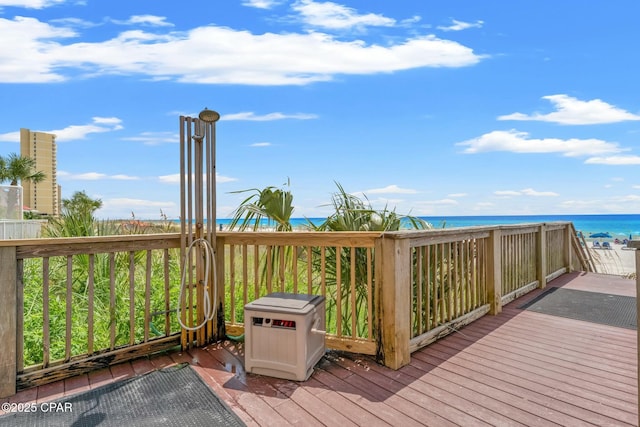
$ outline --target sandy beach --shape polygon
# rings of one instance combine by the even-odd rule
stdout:
[[[610,274],[614,275],[629,276],[636,273],[635,256],[635,250],[629,249],[625,249],[623,245],[611,243],[611,249],[594,248],[592,242],[587,242],[589,252],[594,261],[598,273]]]

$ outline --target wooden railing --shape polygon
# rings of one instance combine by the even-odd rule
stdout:
[[[24,388],[176,346],[180,341],[180,331],[171,315],[171,306],[177,295],[175,283],[179,282],[178,253],[179,239],[177,235],[132,235],[88,238],[46,239],[22,241],[12,248],[3,241],[0,249],[4,256],[2,267],[3,280],[16,285],[14,289],[16,305],[15,339],[14,354],[17,388]],[[12,264],[12,272],[4,270]]]
[[[395,369],[409,363],[410,353],[454,331],[487,313],[500,314],[503,305],[536,288],[545,286],[548,281],[572,269],[574,231],[571,223],[559,222],[547,224],[525,224],[509,226],[464,228],[421,231],[404,231],[384,233],[376,243],[375,298],[378,314],[378,359],[386,365]],[[585,271],[591,271],[586,263],[576,267]]]
[[[373,290],[374,284],[374,246],[381,233],[343,232],[274,232],[250,233],[218,233],[218,247],[224,247],[224,257],[218,257],[218,264],[223,270],[227,296],[226,313],[228,335],[239,335],[243,333],[243,308],[247,303],[272,292],[289,292],[321,295],[326,298],[327,316],[327,347],[367,354],[375,354]]]
[[[396,369],[408,363],[411,352],[489,312],[498,315],[504,303],[536,287],[543,287],[552,278],[572,268],[572,224],[566,223],[523,225],[377,233],[345,232],[318,233],[314,232],[222,232],[218,233],[216,269],[227,336],[242,335],[245,304],[271,292],[311,293],[326,296],[328,348],[375,355],[381,363]],[[0,341],[5,346],[0,363],[0,397],[13,394],[16,390],[51,381],[173,347],[194,345],[194,335],[181,333],[176,317],[181,262],[180,234],[155,234],[82,238],[0,241]],[[189,286],[189,309],[197,305],[195,286]]]

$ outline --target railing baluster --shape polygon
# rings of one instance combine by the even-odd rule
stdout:
[[[231,244],[229,247],[229,278],[230,300],[230,308],[229,306],[231,320],[232,324],[236,322],[236,297],[235,292],[236,284],[235,269],[236,271],[235,258],[235,245]]]
[[[320,251],[321,279],[321,295],[326,296],[326,247],[322,246]]]
[[[336,287],[335,291],[336,295],[336,333],[339,337],[343,337],[342,324],[342,279],[341,268],[342,270],[341,255],[342,247],[336,245],[335,249],[336,257],[335,263],[336,277]]]
[[[16,322],[16,363],[17,373],[21,373],[24,369],[24,260],[21,259],[17,259],[16,266],[17,281],[16,286],[16,302],[17,306],[16,315],[17,315]]]
[[[43,362],[42,364],[43,368],[48,368],[50,361],[50,326],[49,297],[50,278],[49,275],[49,257],[45,257],[42,261],[43,289]]]
[[[148,342],[150,333],[150,324],[152,320],[150,313],[151,313],[150,307],[151,301],[151,286],[152,264],[152,251],[147,249],[146,254],[145,290],[144,323],[144,342]]]
[[[115,280],[115,253],[111,252],[109,254],[109,307],[110,313],[109,317],[110,319],[110,350],[114,350],[116,343],[116,303]]]
[[[412,311],[414,314],[416,327],[414,328],[415,336],[419,335],[424,331],[422,323],[423,323],[423,295],[424,291],[423,270],[423,247],[418,247],[413,249],[415,256],[415,267],[412,261],[411,266],[412,270],[411,275],[415,283],[415,288],[414,292],[416,300],[415,307]]]
[[[254,249],[254,263],[253,267],[254,287],[254,296],[257,300],[260,296],[260,284],[259,261],[259,247],[256,243],[253,247]]]
[[[297,294],[298,292],[298,262],[299,256],[298,258],[300,247],[298,246],[293,246],[291,247],[292,255],[292,260],[293,288],[293,292]]]
[[[92,355],[94,351],[94,269],[94,254],[89,254],[88,277],[88,324],[87,347],[87,354]]]
[[[367,339],[373,339],[373,284],[373,265],[372,248],[366,248],[367,258]]]
[[[170,283],[170,267],[169,263],[170,257],[169,249],[165,248],[163,252],[163,261],[164,283],[164,309],[165,313],[164,318],[165,328],[165,336],[169,336],[171,333],[171,306]]]
[[[357,315],[356,301],[357,297],[356,288],[356,248],[351,246],[350,257],[350,275],[351,287],[350,291],[351,297],[351,337],[353,338],[357,337],[357,324],[356,324],[358,316]]]
[[[268,245],[266,249],[267,274],[267,280],[266,284],[267,286],[267,290],[268,294],[273,292],[272,288],[273,264],[273,259],[272,246]]]
[[[312,293],[313,277],[312,273],[313,259],[313,254],[311,246],[307,246],[306,249],[307,255],[307,293],[310,294]]]
[[[437,309],[436,303],[437,301],[436,294],[434,287],[435,282],[432,278],[432,269],[431,265],[432,251],[432,245],[428,245],[424,247],[425,252],[424,256],[425,268],[425,300],[426,304],[425,323],[425,331],[431,330],[435,321],[434,317]]]
[[[277,247],[278,248],[279,256],[279,270],[278,270],[280,286],[280,291],[283,292],[285,291],[285,254],[287,246],[282,245]]]
[[[65,306],[66,312],[66,324],[65,343],[64,358],[65,362],[69,361],[71,357],[71,345],[72,323],[72,305],[73,287],[72,289],[73,279],[72,275],[73,271],[73,258],[71,254],[66,257],[67,261],[66,290],[66,302]]]
[[[129,255],[129,345],[135,345],[135,252],[130,250]]]
[[[242,272],[243,294],[243,307],[249,302],[248,299],[248,259],[247,261],[248,253],[248,248],[245,243],[242,247]]]

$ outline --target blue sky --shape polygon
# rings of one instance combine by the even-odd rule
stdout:
[[[59,180],[65,197],[82,190],[104,202],[99,217],[160,219],[160,211],[175,219],[179,213],[179,115],[196,115],[204,106],[221,112],[217,128],[218,217],[227,217],[246,195],[232,191],[290,184],[298,217],[325,216],[337,181],[349,192],[367,196],[375,208],[394,207],[400,213],[429,216],[612,213],[640,213],[640,99],[638,92],[640,3],[634,0],[605,3],[578,0],[508,2],[500,0],[417,1],[348,0],[332,2],[308,0],[143,1],[53,0],[0,0],[0,156],[19,151],[19,128],[57,134]]]

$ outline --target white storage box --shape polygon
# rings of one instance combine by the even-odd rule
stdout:
[[[325,351],[325,298],[321,296],[284,293],[273,293],[245,305],[244,311],[245,333],[245,368],[246,372],[264,375],[291,380],[304,381],[309,378],[315,365],[322,357]]]

